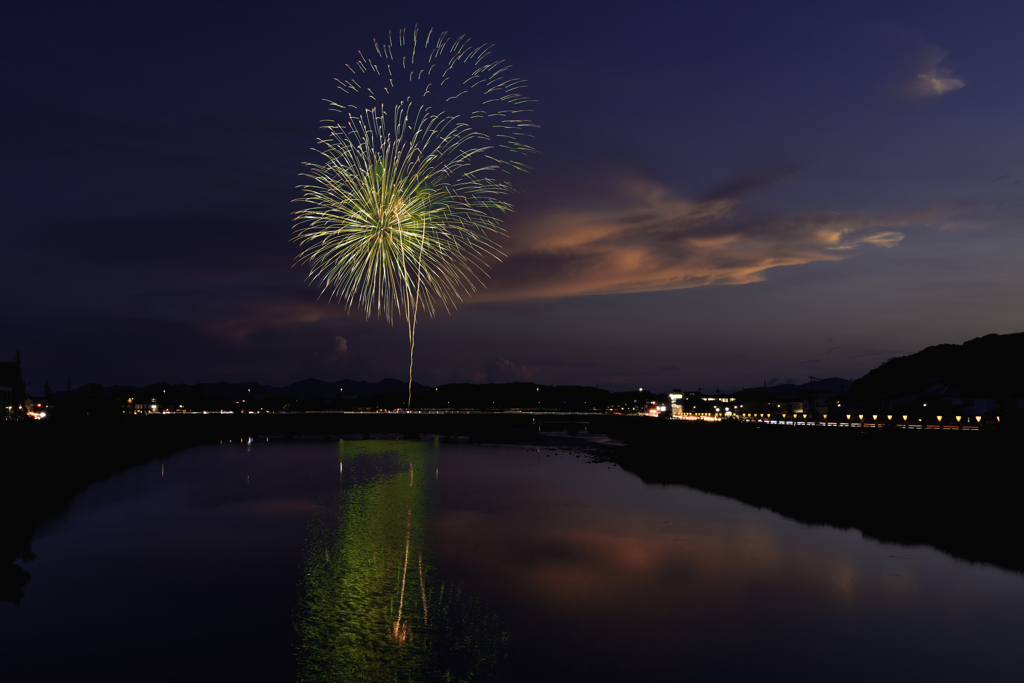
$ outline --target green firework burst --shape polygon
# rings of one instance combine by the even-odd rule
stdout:
[[[345,101],[330,105],[341,121],[327,121],[318,151],[322,160],[308,165],[293,237],[303,248],[297,260],[310,268],[309,278],[328,298],[391,322],[403,316],[410,332],[410,403],[416,318],[421,307],[432,316],[440,307],[449,310],[479,287],[490,262],[500,259],[501,215],[511,210],[507,172],[527,169],[518,157],[533,150],[525,141],[528,136],[523,81],[509,77],[506,63],[489,61],[490,46],[471,46],[466,39],[428,32],[422,42],[415,28],[409,37],[404,30],[386,43],[375,43],[376,60],[361,55],[355,67],[347,65],[355,76],[339,83]]]

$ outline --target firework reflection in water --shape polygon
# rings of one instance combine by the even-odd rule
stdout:
[[[302,594],[297,616],[297,665],[299,681],[358,680],[502,680],[510,674],[510,634],[506,625],[481,598],[468,591],[432,563],[425,524],[437,486],[426,477],[414,477],[412,472],[436,465],[438,443],[404,441],[340,442],[339,457],[347,460],[338,508],[319,518],[313,528],[304,566]],[[419,592],[422,602],[422,615],[403,600]],[[408,571],[410,553],[419,566]]]

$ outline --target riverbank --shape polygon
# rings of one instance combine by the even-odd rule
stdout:
[[[1024,572],[1024,552],[1015,541],[1022,522],[1019,487],[1013,474],[1019,450],[1015,431],[952,432],[769,426],[729,423],[693,423],[614,415],[499,413],[408,414],[382,413],[307,413],[293,414],[154,415],[112,420],[6,423],[0,431],[4,476],[0,485],[0,513],[5,521],[0,539],[0,600],[17,601],[29,577],[32,536],[39,525],[62,512],[86,486],[111,474],[194,445],[257,438],[275,439],[400,438],[430,434],[445,438],[464,437],[479,443],[531,443],[562,446],[576,444],[597,461],[613,462],[651,484],[684,485],[771,510],[804,523],[859,529],[867,536],[894,543],[930,545],[964,559]],[[603,434],[627,445],[605,448],[586,439]]]
[[[1020,572],[1024,570],[1024,548],[1016,540],[1024,523],[1024,501],[1016,472],[1020,458],[1019,433],[1011,431],[954,432],[863,429],[838,430],[728,423],[716,424],[662,423],[615,434],[630,443],[627,448],[599,453],[594,459],[615,463],[650,484],[683,485],[767,509],[806,524],[858,529],[869,538],[906,545],[929,545],[964,560],[990,564]]]

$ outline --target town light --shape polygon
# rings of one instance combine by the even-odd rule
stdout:
[[[961,416],[957,415],[956,418],[957,422],[959,423],[961,420]]]

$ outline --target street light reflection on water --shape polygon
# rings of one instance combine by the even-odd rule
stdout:
[[[146,669],[148,680],[497,680],[545,681],[700,680],[1019,680],[1024,672],[1024,579],[1013,573],[954,560],[932,549],[880,544],[849,530],[805,526],[766,511],[680,486],[649,486],[617,467],[544,446],[482,446],[413,440],[271,443],[262,441],[196,448],[116,475],[81,494],[63,519],[40,530],[33,543],[32,577],[20,607],[0,603],[0,640],[6,680],[40,681],[73,676],[127,682]]]

